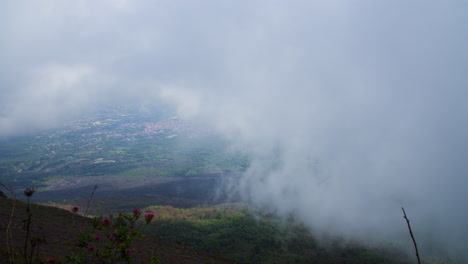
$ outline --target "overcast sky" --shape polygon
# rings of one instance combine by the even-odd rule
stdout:
[[[4,138],[61,124],[63,120],[104,103],[172,103],[183,117],[196,119],[222,133],[237,146],[252,154],[252,165],[237,185],[252,202],[286,214],[294,212],[313,229],[358,237],[370,234],[406,232],[400,208],[406,206],[417,235],[435,237],[451,250],[467,249],[468,213],[466,188],[468,184],[468,1],[459,0],[409,1],[340,0],[314,1],[132,1],[120,0],[44,1],[6,0],[0,2],[0,137]]]

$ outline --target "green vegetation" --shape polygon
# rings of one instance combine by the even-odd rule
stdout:
[[[155,263],[181,263],[194,264],[217,263],[235,263],[226,259],[199,252],[176,245],[160,241],[149,236],[140,235],[139,229],[151,221],[153,217],[150,212],[135,210],[130,214],[122,214],[105,217],[101,215],[93,218],[83,217],[86,213],[81,214],[78,207],[63,209],[35,204],[31,204],[13,199],[0,197],[0,230],[9,235],[0,237],[0,263]],[[23,228],[22,222],[27,224],[27,228]],[[27,248],[23,247],[26,240]],[[139,220],[142,215],[145,219]]]
[[[216,172],[231,171],[243,171],[248,165],[248,158],[240,152],[226,152],[226,142],[212,133],[199,128],[194,128],[185,122],[166,114],[145,115],[128,109],[111,109],[83,119],[62,128],[31,136],[26,136],[0,141],[0,181],[11,186],[25,187],[33,185],[39,187],[45,187],[51,179],[70,177],[91,177],[96,176],[119,175],[132,179],[148,176],[155,177],[191,176]]]
[[[6,230],[8,235],[0,241],[0,258],[11,259],[10,263],[24,263],[23,252],[28,252],[27,263],[44,262],[51,259],[59,260],[63,263],[84,263],[81,259],[89,260],[93,259],[109,263],[129,262],[132,258],[134,263],[145,263],[149,260],[162,263],[234,263],[224,258],[232,259],[241,263],[360,263],[366,264],[389,263],[401,264],[414,262],[411,257],[391,247],[370,248],[356,243],[343,244],[339,239],[325,239],[326,244],[316,240],[308,230],[292,218],[286,219],[277,218],[271,213],[251,209],[241,204],[231,204],[214,207],[177,208],[170,206],[150,206],[142,210],[134,209],[132,214],[114,214],[104,217],[101,212],[102,208],[97,210],[97,216],[86,219],[88,209],[83,214],[78,207],[66,206],[66,210],[18,201],[0,197],[0,230]],[[443,264],[452,264],[459,263],[446,258],[430,258],[425,256],[422,263]],[[146,236],[141,236],[138,229],[150,221],[145,230]],[[27,224],[26,230],[20,226],[21,221]],[[198,251],[211,253],[222,258],[204,254]],[[144,214],[146,222],[137,220]],[[23,248],[23,241],[28,241],[27,246]],[[160,240],[170,241],[176,244],[165,243]]]
[[[142,236],[140,229],[151,222],[154,215],[150,213],[144,215],[144,221],[140,220],[142,213],[140,209],[134,209],[132,214],[118,214],[115,218],[113,214],[106,217],[102,215],[95,216],[93,219],[93,229],[90,231],[80,231],[77,236],[73,250],[71,250],[71,254],[67,256],[65,263],[75,264],[88,263],[93,260],[97,260],[101,263],[116,263],[123,261],[128,263],[132,263],[132,253],[136,251],[133,247],[136,239]],[[155,256],[149,253],[148,258],[144,263],[159,263],[159,259]],[[71,211],[75,213],[80,209],[77,207],[73,207]]]
[[[394,249],[370,249],[358,244],[343,246],[330,246],[326,247],[317,242],[306,228],[291,219],[283,221],[271,215],[257,211],[252,213],[245,208],[233,207],[227,207],[180,209],[169,206],[152,206],[147,209],[154,212],[157,220],[148,227],[147,232],[161,239],[184,245],[195,249],[230,258],[243,263],[391,263],[410,263],[406,255]]]

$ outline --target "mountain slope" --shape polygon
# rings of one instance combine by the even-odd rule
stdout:
[[[69,255],[74,246],[80,224],[83,220],[83,229],[90,229],[92,225],[92,220],[72,213],[63,209],[47,206],[35,204],[31,204],[30,207],[32,216],[31,225],[31,237],[35,238],[42,237],[45,239],[45,243],[40,245],[38,257],[38,262],[43,263],[52,258],[60,262],[65,260],[67,255]],[[182,246],[158,240],[149,236],[145,236],[136,240],[133,248],[132,257],[135,261],[132,263],[140,263],[147,260],[147,253],[151,252],[159,259],[160,263],[185,263],[189,264],[222,263],[236,263],[233,261],[186,248]],[[26,209],[26,203],[20,201],[16,201],[15,211],[11,223],[15,263],[23,263],[23,249],[26,232],[23,226],[27,218]],[[9,258],[7,247],[6,232],[12,210],[12,204],[13,200],[0,197],[0,231],[1,235],[0,244],[0,258],[7,263]]]

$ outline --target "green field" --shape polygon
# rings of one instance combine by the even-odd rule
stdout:
[[[43,132],[33,135],[7,139],[0,142],[0,182],[19,188],[30,186],[47,187],[48,182],[61,178],[115,175],[125,176],[129,179],[137,179],[143,177],[159,177],[190,176],[209,173],[216,173],[230,171],[243,171],[248,165],[248,159],[246,155],[236,151],[226,151],[227,143],[220,137],[215,134],[201,128],[196,128],[184,121],[177,118],[170,114],[158,113],[150,115],[126,109],[114,109],[101,112],[71,123],[64,127]]]

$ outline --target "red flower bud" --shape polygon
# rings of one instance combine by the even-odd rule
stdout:
[[[153,213],[148,213],[144,215],[145,219],[147,224],[153,219],[154,215]]]
[[[109,225],[110,223],[110,219],[109,218],[105,218],[102,220],[104,224]]]
[[[133,209],[133,214],[136,218],[137,217],[141,214],[141,210],[137,209]]]

